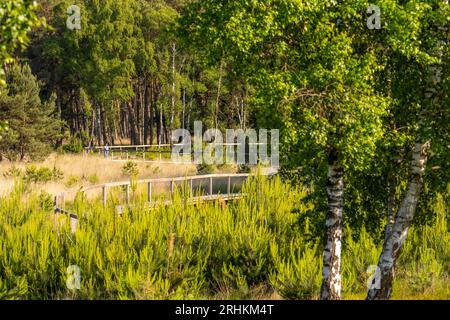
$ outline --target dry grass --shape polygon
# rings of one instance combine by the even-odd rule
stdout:
[[[13,186],[13,178],[4,176],[13,166],[23,171],[27,166],[34,165],[38,167],[56,168],[63,172],[63,178],[58,181],[37,185],[36,188],[54,194],[65,192],[70,192],[86,186],[110,182],[127,180],[129,178],[123,173],[122,168],[126,162],[106,160],[100,156],[90,155],[91,156],[75,155],[63,155],[53,154],[44,161],[37,163],[11,163],[4,161],[0,163],[0,195],[10,191]],[[189,164],[154,163],[136,162],[140,179],[166,177],[172,177],[196,174],[197,170],[195,165]]]

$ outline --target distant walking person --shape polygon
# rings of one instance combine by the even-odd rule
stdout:
[[[105,145],[104,148],[104,158],[108,158],[109,153],[109,149],[108,145]]]

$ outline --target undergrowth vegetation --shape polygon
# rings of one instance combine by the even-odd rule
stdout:
[[[23,182],[17,182],[12,193],[0,199],[0,299],[250,299],[318,299],[321,281],[322,243],[320,237],[304,236],[310,233],[307,221],[298,218],[312,206],[306,201],[307,189],[288,185],[277,178],[271,179],[257,177],[243,186],[243,199],[226,204],[222,202],[191,204],[186,201],[182,189],[174,195],[174,202],[168,206],[161,205],[150,209],[146,206],[144,197],[134,199],[121,215],[117,214],[115,208],[119,200],[112,197],[104,209],[100,200],[91,201],[79,195],[69,208],[80,217],[75,232],[71,228],[71,222],[67,216],[53,214],[50,197],[40,194],[27,194],[27,201],[23,200],[24,192],[28,192]],[[449,287],[450,239],[443,196],[438,198],[434,207],[436,218],[432,225],[412,229],[401,257],[396,274],[394,298],[450,298]],[[344,232],[343,253],[343,280],[344,298],[364,298],[369,266],[376,264],[381,248],[363,228],[355,238],[348,227]],[[69,285],[74,275],[73,270],[80,270],[79,290]]]

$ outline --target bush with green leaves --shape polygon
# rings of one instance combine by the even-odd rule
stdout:
[[[81,140],[75,137],[71,137],[66,145],[63,146],[63,151],[67,153],[71,153],[76,154],[83,152],[84,149],[83,144]]]
[[[62,179],[64,174],[61,170],[55,167],[51,169],[46,167],[36,167],[35,165],[31,165],[26,167],[23,176],[25,181],[29,183],[46,183],[52,181],[57,181]]]
[[[130,177],[137,177],[139,174],[139,170],[138,166],[135,162],[131,161],[129,161],[125,163],[122,168],[122,173],[127,176]]]
[[[0,65],[13,61],[11,55],[17,48],[24,49],[29,42],[28,33],[32,28],[44,23],[44,20],[37,17],[36,12],[38,5],[37,1],[23,0],[3,0],[0,4],[0,34],[2,35],[0,38]],[[6,85],[4,78],[4,70],[0,67],[0,91],[1,87]],[[1,120],[0,122],[0,132],[1,130]]]
[[[64,174],[61,170],[56,167],[51,168],[45,167],[37,167],[35,164],[27,166],[23,170],[14,166],[11,167],[2,175],[6,178],[22,179],[26,184],[32,183],[43,184],[47,183],[51,181],[63,180]]]

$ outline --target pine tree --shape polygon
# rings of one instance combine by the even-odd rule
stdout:
[[[42,101],[39,96],[40,92],[40,84],[32,73],[28,65],[21,66],[17,64],[12,64],[6,72],[7,88],[7,94],[0,96],[0,121],[8,121],[9,130],[4,134],[3,138],[0,142],[0,156],[12,160],[38,159],[48,154],[51,150],[51,146],[60,134],[61,123],[54,113],[55,109],[54,96],[48,101]]]

